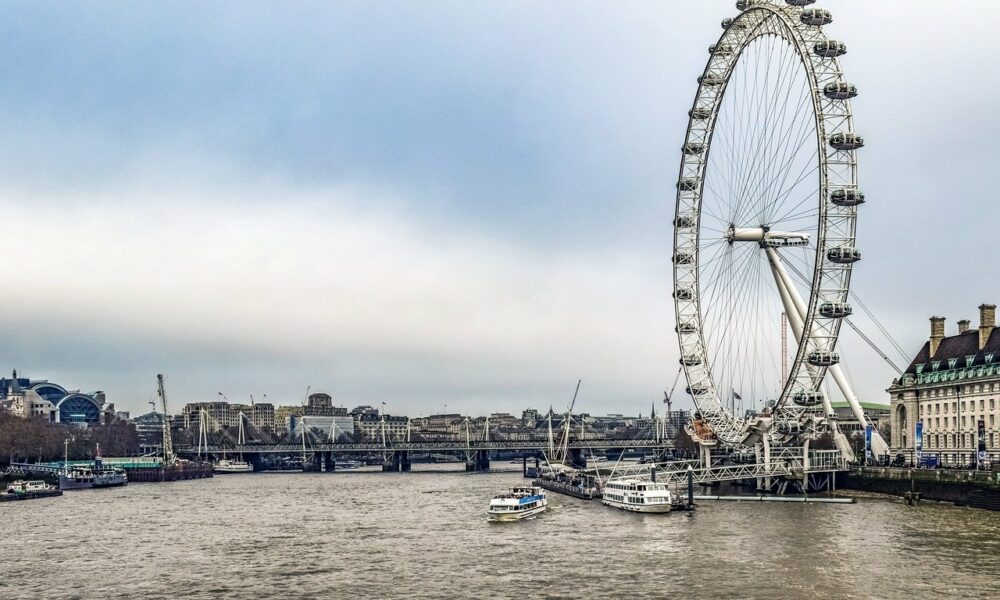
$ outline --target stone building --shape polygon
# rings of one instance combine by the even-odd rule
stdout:
[[[46,380],[33,380],[18,376],[16,369],[10,378],[0,378],[0,400],[7,410],[23,418],[35,417],[54,422],[83,427],[97,426],[105,423],[109,413],[113,418],[114,410],[113,405],[107,405],[104,393],[100,391],[88,394],[69,390]]]
[[[182,410],[185,427],[189,429],[198,427],[200,411],[204,410],[208,417],[207,426],[210,431],[217,431],[222,428],[238,428],[242,413],[252,426],[258,429],[274,430],[275,424],[275,410],[272,404],[266,403],[256,403],[252,405],[240,404],[235,404],[223,401],[217,402],[198,402],[186,404]]]
[[[354,421],[355,433],[364,437],[372,439],[380,439],[383,429],[390,440],[397,441],[405,441],[409,427],[409,419],[404,416],[395,416],[384,414],[380,415],[374,414],[362,414],[356,416]]]
[[[303,416],[305,407],[293,405],[291,406],[280,406],[276,408],[274,413],[275,429],[276,433],[287,433],[294,429],[294,420],[299,417]]]
[[[888,389],[891,406],[891,448],[894,453],[902,453],[910,457],[915,449],[915,434],[917,422],[922,422],[924,454],[936,455],[943,464],[968,464],[974,462],[979,443],[978,424],[983,421],[987,456],[993,462],[1000,461],[1000,329],[996,329],[996,307],[990,303],[979,306],[979,328],[973,328],[968,320],[959,320],[957,334],[945,336],[945,317],[931,317],[930,337],[901,376]]]

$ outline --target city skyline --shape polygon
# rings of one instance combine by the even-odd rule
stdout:
[[[0,152],[7,285],[2,319],[8,336],[0,363],[26,376],[85,390],[104,390],[118,409],[144,413],[159,371],[166,374],[172,410],[225,393],[233,403],[264,393],[275,406],[304,399],[306,387],[330,393],[339,405],[386,405],[400,414],[512,412],[527,408],[565,410],[577,379],[584,379],[577,410],[597,414],[646,412],[674,382],[678,358],[672,313],[669,233],[677,159],[692,95],[721,15],[736,13],[731,1],[675,7],[639,2],[626,14],[600,3],[483,5],[475,13],[456,3],[408,6],[298,4],[278,18],[264,4],[216,5],[193,13],[180,5],[92,9],[12,3],[0,8],[8,54],[0,97],[4,145]],[[851,285],[912,356],[926,339],[931,314],[945,314],[949,333],[981,303],[1000,301],[997,268],[979,257],[979,245],[991,235],[998,132],[990,104],[1000,85],[990,26],[1000,10],[988,2],[923,6],[919,15],[901,1],[870,6],[829,1],[837,20],[827,29],[848,43],[845,65],[862,92],[856,101],[857,126],[867,140],[860,178],[869,201],[859,222],[858,246],[865,252]],[[864,400],[886,403],[892,370],[845,330],[844,363]],[[691,408],[682,377],[674,408]]]

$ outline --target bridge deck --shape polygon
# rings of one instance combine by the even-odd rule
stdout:
[[[484,441],[393,442],[387,445],[377,440],[373,441],[306,444],[305,452],[369,452],[408,451],[413,452],[456,451],[473,452],[483,450],[548,450],[548,440]],[[642,439],[636,440],[597,439],[589,440],[571,441],[567,447],[571,450],[628,449],[668,449],[673,447],[672,442]],[[249,444],[225,446],[211,445],[202,449],[202,453],[240,452],[249,454],[258,453],[299,453],[303,451],[302,445],[294,443],[281,443],[279,444]],[[175,446],[175,451],[184,454],[197,453],[197,446]]]

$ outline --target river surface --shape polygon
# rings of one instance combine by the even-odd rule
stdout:
[[[1000,598],[1000,513],[928,503],[909,508],[896,499],[864,497],[854,505],[703,502],[695,514],[638,515],[551,493],[549,512],[517,523],[488,523],[484,512],[491,494],[524,481],[519,472],[467,474],[450,465],[415,465],[415,473],[341,472],[330,474],[261,473],[164,484],[134,484],[122,489],[72,491],[59,498],[0,504],[0,598],[482,598]]]

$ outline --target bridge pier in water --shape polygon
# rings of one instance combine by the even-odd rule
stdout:
[[[471,457],[466,459],[465,467],[466,471],[474,471],[472,472],[487,471],[490,469],[490,462],[489,451],[479,450],[472,453]]]
[[[382,468],[383,472],[407,472],[411,470],[411,464],[408,451],[394,451],[388,459],[383,462]]]

